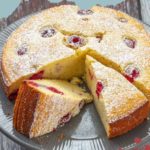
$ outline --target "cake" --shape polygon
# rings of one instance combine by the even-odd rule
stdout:
[[[70,120],[70,119],[78,114],[85,103],[88,103],[92,101],[93,97],[89,94],[83,89],[76,85],[70,83],[66,81],[58,80],[46,80],[42,79],[44,80],[27,80],[22,83],[19,89],[18,95],[16,101],[14,109],[14,118],[13,120],[14,128],[19,132],[30,137],[31,138],[39,136],[56,130],[57,127],[61,127],[62,126]]]
[[[134,128],[144,121],[147,117],[149,112],[149,102],[142,92],[141,92],[134,86],[129,82],[120,74],[116,71],[103,65],[99,62],[87,55],[86,60],[86,81],[89,88],[91,92],[94,97],[94,102],[97,110],[99,114],[104,126],[108,137],[111,138],[125,133]]]
[[[75,76],[80,77],[84,74],[85,60],[85,55],[90,55],[105,65],[111,67],[121,73],[131,82],[146,95],[149,100],[150,96],[150,42],[149,37],[144,28],[138,21],[121,12],[110,9],[97,6],[92,7],[90,10],[81,10],[78,6],[64,5],[63,6],[55,7],[41,12],[31,17],[10,35],[3,49],[2,62],[1,67],[2,67],[1,71],[4,89],[8,97],[9,97],[15,94],[23,80],[32,79],[41,79],[45,78],[52,79],[62,79],[69,80]]]
[[[150,38],[148,34],[141,23],[124,13],[112,9],[95,6],[88,10],[82,10],[77,6],[65,5],[45,10],[32,16],[13,32],[4,45],[1,64],[1,71],[2,83],[8,98],[12,98],[13,96],[17,95],[14,112],[14,126],[17,131],[30,137],[35,137],[54,131],[59,125],[69,121],[71,117],[79,113],[80,109],[84,103],[92,102],[91,96],[83,90],[80,86],[80,79],[85,73],[85,67],[87,84],[94,97],[94,101],[107,133],[108,137],[114,137],[127,132],[141,123],[147,116],[149,111],[148,106],[150,98]]]

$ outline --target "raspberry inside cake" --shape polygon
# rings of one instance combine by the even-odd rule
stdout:
[[[78,114],[85,103],[88,103],[92,101],[92,96],[89,94],[83,89],[74,84],[72,84],[66,81],[58,80],[28,80],[23,82],[19,90],[14,109],[14,117],[13,122],[15,129],[21,133],[26,135],[30,137],[30,138],[35,137],[54,131],[57,127],[61,127],[62,126],[70,120],[70,119]]]
[[[149,105],[147,98],[140,91],[124,78],[124,77],[114,70],[105,66],[98,62],[90,56],[86,56],[86,78],[87,84],[90,90],[94,97],[94,101],[95,105],[103,123],[108,137],[111,138],[122,134],[125,133],[134,128],[141,123],[142,123],[145,118],[147,118],[149,110],[148,103]]]

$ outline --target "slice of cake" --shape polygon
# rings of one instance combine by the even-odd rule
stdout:
[[[150,45],[149,40],[144,37],[144,35],[140,35],[137,33],[131,33],[125,32],[121,31],[123,32],[107,32],[98,37],[92,37],[88,39],[88,43],[86,46],[92,51],[87,55],[89,55],[93,57],[99,61],[107,66],[112,68],[116,70],[125,76],[127,80],[134,84],[136,87],[144,93],[146,97],[150,100]]]
[[[114,70],[105,66],[98,62],[96,60],[89,56],[87,56],[86,61],[86,79],[88,86],[92,93],[94,97],[94,101],[95,105],[103,123],[108,137],[111,138],[122,134],[125,133],[134,128],[138,125],[143,122],[145,118],[147,118],[149,110],[148,103],[149,105],[149,103],[146,97],[135,87],[127,80],[120,74]]]
[[[58,127],[62,126],[67,122],[73,117],[78,114],[85,103],[88,103],[92,101],[92,96],[89,94],[83,89],[76,85],[70,83],[66,81],[58,80],[27,80],[22,83],[22,84],[19,90],[15,105],[13,122],[14,126],[17,131],[30,137],[30,138],[40,136],[53,131]]]

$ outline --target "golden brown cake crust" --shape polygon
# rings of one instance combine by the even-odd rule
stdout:
[[[121,135],[131,130],[143,122],[145,118],[146,119],[148,117],[149,111],[149,102],[146,102],[145,104],[136,110],[128,116],[124,118],[121,119],[109,124],[110,126],[110,128],[108,132],[109,135],[107,136],[110,138],[117,137],[115,136]]]
[[[41,96],[39,92],[38,92],[34,89],[28,86],[26,82],[24,82],[21,86],[19,90],[19,93],[17,97],[14,109],[14,113],[13,124],[15,129],[19,132],[28,136],[29,136],[30,129],[34,118],[34,113],[36,106],[37,102]],[[26,91],[26,93],[24,92],[21,91]]]

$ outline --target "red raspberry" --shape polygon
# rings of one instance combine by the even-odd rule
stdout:
[[[42,79],[43,77],[44,71],[41,71],[37,73],[32,75],[29,79],[31,80]]]
[[[55,93],[63,95],[65,94],[54,87],[47,87],[47,89]]]
[[[67,44],[68,44],[73,47],[76,48],[80,47],[85,45],[85,40],[82,38],[76,35],[71,35],[73,36],[69,36],[67,40]]]
[[[134,49],[136,45],[136,40],[131,39],[129,38],[125,38],[124,41],[126,45],[130,48]]]
[[[72,117],[70,113],[67,114],[63,117],[61,118],[59,122],[59,126],[62,126],[66,123],[70,121],[71,117]]]
[[[99,97],[103,89],[104,88],[102,83],[99,81],[98,80],[96,87],[96,94],[99,99]]]
[[[138,76],[139,77],[140,74],[138,68],[135,67],[131,65],[129,66],[125,69],[125,74],[124,75],[128,81],[129,80],[131,83],[134,82],[134,78],[135,80]]]

